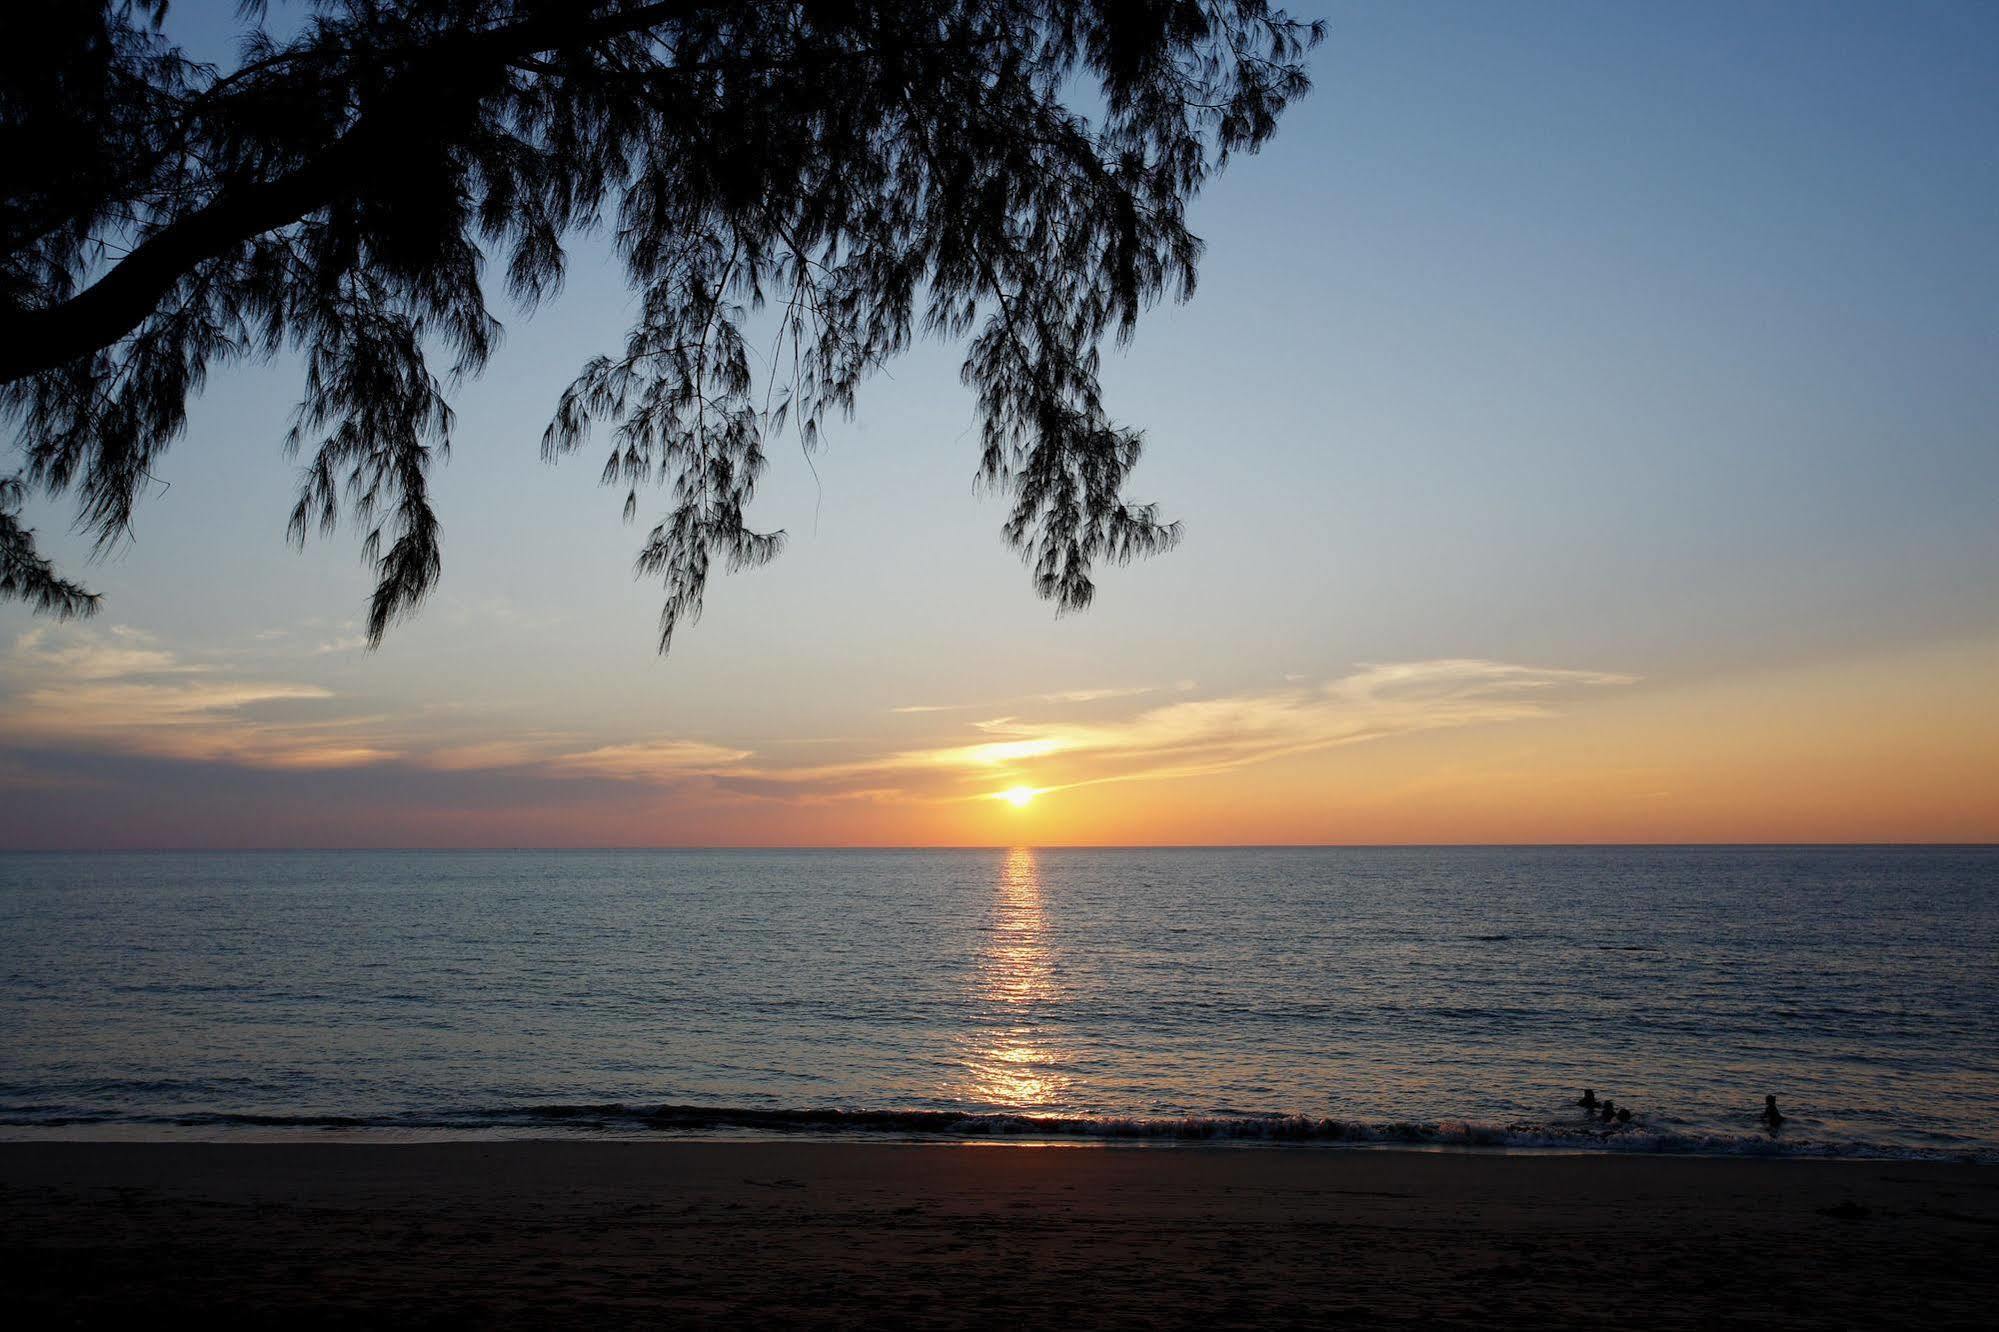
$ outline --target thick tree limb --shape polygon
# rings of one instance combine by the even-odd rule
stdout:
[[[249,239],[301,220],[352,191],[372,168],[375,154],[391,149],[404,127],[478,92],[507,62],[553,48],[639,32],[713,6],[682,0],[667,1],[592,16],[590,7],[549,10],[521,23],[480,32],[455,34],[416,54],[383,101],[365,113],[317,159],[276,180],[227,186],[210,202],[148,236],[90,286],[59,305],[0,312],[0,384],[11,383],[106,348],[132,332],[180,282],[204,262],[224,256]]]

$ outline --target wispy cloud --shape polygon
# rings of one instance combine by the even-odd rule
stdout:
[[[389,763],[432,774],[504,773],[510,782],[601,782],[803,805],[856,801],[945,802],[977,798],[1017,784],[1046,792],[1107,783],[1196,777],[1321,750],[1443,729],[1510,723],[1549,715],[1580,693],[1631,684],[1632,676],[1464,658],[1369,665],[1321,682],[1291,680],[1277,689],[1198,697],[1190,680],[1169,686],[1083,688],[1032,695],[1010,714],[954,723],[932,742],[918,747],[854,738],[804,748],[781,740],[731,745],[726,735],[655,734],[635,737],[535,729],[509,711],[474,717],[430,709],[361,716],[361,705],[310,679],[312,657],[292,657],[292,670],[255,675],[221,654],[178,654],[136,631],[35,628],[15,641],[0,706],[0,732],[14,748],[65,748],[280,769],[336,768]],[[897,711],[956,712],[958,705],[914,705]]]
[[[1125,721],[1086,724],[1010,722],[985,729],[1004,738],[951,751],[949,757],[964,765],[1059,759],[1069,771],[1057,786],[1192,776],[1227,770],[1297,754],[1425,731],[1518,721],[1550,714],[1554,699],[1571,691],[1634,684],[1634,677],[1601,672],[1529,667],[1472,658],[1368,666],[1321,684],[1174,703],[1151,709]]]
[[[1045,693],[1034,696],[1036,701],[1055,703],[1069,703],[1078,704],[1145,695],[1157,692],[1156,686],[1137,686],[1130,687],[1089,688]]]
[[[610,745],[557,757],[543,765],[549,772],[561,776],[583,776],[654,782],[678,780],[727,770],[752,756],[750,751],[693,741],[668,740],[643,743]]]
[[[743,762],[720,774],[731,788],[769,797],[893,790],[910,799],[957,799],[986,795],[993,788],[1023,783],[1046,792],[1108,782],[1181,778],[1214,773],[1304,753],[1434,730],[1513,722],[1551,715],[1561,700],[1582,691],[1633,684],[1635,677],[1605,672],[1524,666],[1476,658],[1370,665],[1320,683],[1161,704],[1121,719],[1084,722],[1019,715],[974,722],[964,740],[833,763],[782,768]]]
[[[573,745],[576,738],[555,736],[545,733],[531,733],[523,736],[463,744],[443,744],[424,753],[421,760],[424,766],[437,771],[452,772],[527,767],[561,753],[565,742]]]
[[[0,708],[0,723],[11,740],[275,768],[352,766],[396,758],[395,749],[339,733],[364,719],[313,715],[311,706],[334,697],[324,686],[302,682],[248,678],[208,662],[186,659],[133,628],[114,626],[106,630],[38,627],[20,636],[7,658],[12,687]]]
[[[1166,692],[1165,687],[1153,685],[1082,688],[1016,696],[1007,699],[945,704],[913,704],[891,708],[890,712],[897,714],[918,714],[967,711],[1020,702],[1033,702],[1059,704],[1084,704]],[[1170,689],[1184,692],[1196,688],[1193,680],[1179,680]]]
[[[14,664],[68,680],[102,680],[134,675],[185,673],[202,668],[177,660],[173,654],[156,646],[151,634],[126,626],[111,626],[100,633],[84,634],[43,625],[24,632],[17,641],[12,656]]]

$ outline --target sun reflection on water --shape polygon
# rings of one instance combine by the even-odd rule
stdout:
[[[1057,999],[1056,958],[1048,939],[1048,922],[1034,850],[1014,847],[1001,863],[988,937],[974,977],[985,1021],[969,1036],[962,1058],[968,1080],[960,1095],[990,1108],[1028,1111],[1058,1108],[1071,1080],[1059,1070],[1067,1058],[1047,1024],[1048,1008]]]
[[[1051,996],[1051,957],[1046,941],[1047,925],[1034,852],[1024,847],[1008,851],[1000,872],[988,946],[983,955],[980,974],[986,997],[1004,1004],[1028,1006]]]

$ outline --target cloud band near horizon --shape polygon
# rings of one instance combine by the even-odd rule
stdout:
[[[10,682],[0,703],[0,744],[17,751],[72,752],[283,771],[393,766],[438,776],[489,771],[548,785],[588,780],[668,790],[690,797],[804,804],[855,801],[931,803],[978,799],[1017,784],[1047,792],[1117,782],[1170,780],[1227,771],[1297,754],[1443,729],[1501,724],[1548,715],[1576,693],[1634,684],[1630,675],[1464,658],[1370,664],[1319,682],[1290,681],[1275,689],[1198,697],[1190,680],[1169,687],[1089,687],[1029,695],[1012,715],[944,725],[917,746],[848,739],[839,756],[787,761],[781,744],[760,747],[713,735],[582,735],[536,725],[533,718],[488,718],[470,735],[463,719],[386,714],[311,678],[310,657],[184,656],[135,629],[38,626],[18,638],[9,655]]]

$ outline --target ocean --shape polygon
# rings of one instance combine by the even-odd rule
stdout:
[[[0,1136],[112,1138],[864,1135],[955,1140],[1225,1142],[1999,1159],[1999,848],[1679,847],[0,854]],[[1601,1124],[1573,1104],[1586,1086],[1635,1112],[1630,1124]],[[1773,1133],[1755,1118],[1771,1093],[1789,1118]]]

